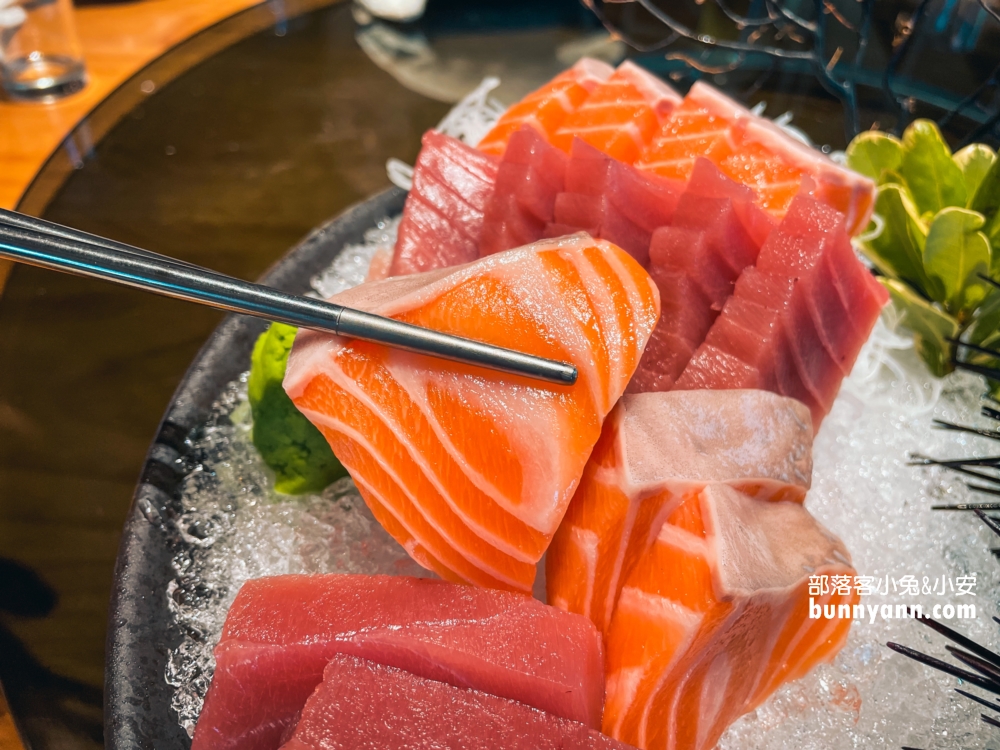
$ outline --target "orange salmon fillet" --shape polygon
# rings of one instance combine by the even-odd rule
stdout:
[[[603,732],[645,750],[710,750],[733,721],[760,705],[781,684],[804,676],[815,664],[832,660],[846,640],[858,597],[852,585],[855,573],[845,547],[797,502],[759,502],[724,484],[712,484],[675,507],[649,550],[638,562],[626,581],[607,638],[607,688]]]
[[[867,227],[874,201],[874,183],[867,178],[833,162],[820,152],[795,139],[772,122],[751,112],[709,85],[697,81],[680,105],[673,112],[636,162],[637,167],[671,178],[688,179],[697,156],[704,156],[714,162],[724,174],[754,190],[759,204],[777,218],[783,217],[794,197],[803,190],[846,215],[848,231],[853,235]]]
[[[670,178],[686,180],[690,177],[697,157],[706,157],[717,165],[733,153],[733,145],[729,138],[730,129],[739,118],[752,116],[749,111],[707,85],[696,83],[680,105],[675,108],[651,143],[635,163],[637,167]]]
[[[557,386],[312,331],[298,333],[283,384],[297,407],[320,429],[354,480],[376,518],[417,562],[449,580],[530,593],[538,563],[563,517],[608,412],[623,393],[659,315],[658,293],[647,273],[629,255],[612,244],[579,234],[500,253],[465,265],[365,284],[334,297],[337,303],[429,328],[577,365],[580,377],[574,386]]]
[[[502,155],[511,135],[525,124],[531,125],[550,141],[569,114],[578,108],[599,85],[608,80],[615,70],[605,63],[589,58],[585,58],[509,108],[478,144],[477,149],[489,154]]]
[[[661,525],[674,508],[712,482],[723,482],[761,500],[801,502],[810,485],[812,432],[809,410],[798,401],[755,390],[657,392],[624,396],[607,419],[575,495],[545,557],[548,603],[589,618],[606,635],[622,585],[637,561],[647,553]]]
[[[570,114],[551,140],[552,144],[569,153],[574,137],[578,137],[611,157],[631,165],[658,132],[669,114],[682,100],[679,94],[658,78],[630,61],[624,61],[606,82],[598,86],[578,108]]]

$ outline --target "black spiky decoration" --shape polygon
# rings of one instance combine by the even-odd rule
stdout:
[[[897,643],[890,642],[886,645],[894,651],[966,682],[995,695],[1000,695],[1000,655],[939,622],[927,617],[914,618],[962,647],[946,646],[947,652],[971,671]],[[910,465],[937,466],[974,478],[975,482],[965,482],[971,491],[1000,496],[1000,456],[961,459],[939,460],[914,454]],[[961,504],[931,506],[936,510],[971,511],[992,531],[1000,537],[1000,519],[987,515],[986,511],[1000,510],[1000,503],[961,503]],[[956,692],[965,698],[991,710],[994,714],[980,713],[980,719],[990,727],[1000,728],[1000,698],[988,699],[957,688]],[[975,428],[935,419],[935,426],[1000,441],[1000,430]],[[976,373],[1000,382],[1000,369],[957,360],[953,361],[957,368]],[[1000,403],[988,396],[981,408],[982,416],[1000,423]],[[1000,362],[1000,352],[976,346],[971,348],[982,354],[987,354]],[[990,552],[1000,560],[1000,548],[991,548]],[[918,750],[903,746],[902,750]],[[1000,624],[1000,618],[993,617],[994,621]],[[965,346],[960,342],[953,342],[960,346]]]
[[[887,643],[890,649],[926,665],[967,682],[988,692],[1000,695],[1000,655],[988,649],[931,618],[922,617],[916,619],[962,647],[946,646],[948,652],[965,666],[972,668],[972,672],[897,643]],[[927,466],[938,466],[971,478],[965,485],[972,491],[1000,497],[1000,455],[975,458],[940,460],[914,454],[910,465]],[[1000,368],[983,363],[985,358],[1000,364],[1000,351],[975,344],[955,340],[951,342],[955,347],[954,368],[980,375],[995,383],[1000,381]],[[973,511],[991,531],[1000,536],[1000,520],[990,516],[985,511],[1000,511],[1000,501],[931,506],[936,510]],[[1000,430],[971,427],[940,420],[933,420],[937,427],[1000,441]],[[990,700],[958,688],[955,692],[970,700],[1000,715],[1000,699]],[[991,397],[985,397],[981,410],[981,415],[1000,424],[1000,402]],[[990,727],[1000,728],[1000,720],[993,714],[980,713],[980,719]],[[978,360],[960,359],[958,355],[964,349]],[[1000,560],[1000,548],[991,548],[991,553]],[[994,285],[1000,287],[995,280],[984,277]],[[1000,619],[994,616],[993,620],[1000,624]]]

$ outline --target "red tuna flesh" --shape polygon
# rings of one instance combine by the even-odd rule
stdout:
[[[192,750],[227,748],[246,750],[275,750],[282,735],[320,680],[326,663],[336,654],[349,654],[397,667],[421,676],[515,700],[599,728],[603,704],[603,660],[599,633],[586,618],[570,615],[522,595],[402,576],[333,575],[279,576],[248,581],[239,592],[229,612],[216,653],[216,669],[194,736]]]
[[[555,200],[557,195],[564,190],[567,155],[551,145],[532,126],[524,125],[511,136],[499,166],[495,189],[486,207],[478,258],[531,243],[543,238],[546,225],[553,221]]]
[[[750,216],[752,192],[723,176],[707,160],[698,160],[692,182],[677,204],[672,225],[659,228],[653,234],[650,249],[650,272],[659,289],[661,301],[661,317],[628,388],[631,393],[670,390],[705,337],[732,291],[735,282],[743,270],[756,262],[759,246],[744,224],[745,217]]]
[[[684,187],[683,183],[642,172],[631,166],[608,156],[579,138],[574,138],[566,171],[565,192],[557,196],[554,207],[554,221],[545,230],[546,236],[553,237],[582,230],[620,246],[644,266],[648,262],[649,242],[654,230],[669,223]]]
[[[388,275],[396,276],[431,270],[468,262],[477,258],[485,208],[492,193],[498,170],[498,159],[470,147],[454,138],[431,130],[422,137],[422,148],[414,169],[413,185],[405,204],[394,256]]]
[[[844,375],[848,374],[889,296],[854,255],[839,212],[802,194],[793,201],[786,216],[761,249],[755,268],[747,269],[736,284],[735,291],[675,386],[680,389],[765,388],[800,400],[810,408],[815,429],[832,406]]]
[[[717,198],[729,198],[733,200],[735,209],[745,229],[757,247],[762,246],[771,231],[778,222],[757,204],[753,190],[732,180],[724,174],[709,159],[698,157],[695,161],[685,192],[696,195]]]
[[[281,750],[347,750],[392,748],[396,750],[441,750],[445,748],[484,750],[496,748],[534,750],[581,748],[625,750],[628,746],[583,725],[529,707],[521,703],[474,690],[459,688],[357,657],[338,654],[325,669],[322,682],[305,704],[300,722]]]

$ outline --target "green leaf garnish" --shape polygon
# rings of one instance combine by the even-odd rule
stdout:
[[[903,138],[903,154],[899,170],[906,183],[920,213],[937,212],[949,206],[966,207],[968,194],[962,169],[952,158],[951,152],[935,123],[928,120],[917,120],[906,129]]]
[[[887,171],[893,172],[898,169],[901,163],[903,154],[903,144],[899,139],[892,135],[876,131],[868,131],[858,135],[849,145],[846,152],[847,162],[849,167],[881,184],[883,173]]]
[[[951,370],[950,357],[950,339],[956,338],[959,331],[959,324],[955,319],[922,298],[906,285],[899,281],[882,277],[879,280],[887,289],[896,308],[901,314],[899,322],[913,333],[916,350],[935,376],[942,377]]]
[[[994,159],[990,167],[980,181],[974,194],[969,202],[969,207],[983,215],[988,221],[1000,210],[1000,160]]]
[[[972,144],[962,149],[954,154],[953,159],[962,171],[966,186],[968,199],[970,204],[974,201],[974,197],[982,181],[996,160],[996,154],[991,147],[982,144]]]
[[[248,387],[248,399],[253,415],[252,441],[265,462],[275,473],[275,491],[286,494],[300,494],[320,491],[335,480],[347,474],[322,434],[305,416],[300,413],[282,387],[289,354],[297,332],[296,327],[274,322],[258,339],[253,349]]]
[[[967,316],[984,301],[990,290],[989,285],[979,275],[989,273],[991,258],[991,247],[986,237],[980,230],[985,222],[979,213],[964,208],[950,207],[939,212],[934,218],[928,231],[923,257],[925,270],[932,283],[929,291],[933,299],[944,304],[949,311],[961,317]]]
[[[989,342],[1000,334],[1000,291],[994,288],[980,307],[970,330],[969,341],[980,346],[990,346]]]
[[[885,225],[880,235],[864,244],[866,253],[879,270],[885,275],[901,279],[919,288],[926,288],[929,282],[923,267],[923,258],[927,229],[918,215],[912,200],[905,188],[895,184],[885,184],[879,190],[874,211],[883,218]]]

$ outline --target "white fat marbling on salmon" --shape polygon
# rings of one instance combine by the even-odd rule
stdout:
[[[667,524],[655,543],[704,560],[712,574],[710,612],[717,607],[731,607],[710,631],[692,626],[679,642],[666,641],[670,650],[658,652],[657,637],[650,638],[648,659],[668,657],[670,665],[659,674],[641,676],[634,685],[609,682],[608,697],[614,727],[622,728],[628,716],[639,718],[634,736],[627,731],[613,735],[642,747],[684,750],[708,750],[731,720],[752,709],[783,682],[801,676],[804,666],[832,658],[848,634],[843,621],[806,618],[800,606],[811,573],[850,575],[853,571],[844,545],[814,519],[800,504],[791,502],[761,502],[719,483],[709,485],[696,497],[705,534],[704,539]],[[628,638],[638,616],[647,630],[667,626],[676,635],[673,623],[662,623],[662,607],[651,605],[656,597],[640,588],[652,570],[648,567],[642,577],[626,583],[608,640],[612,654],[617,638]],[[681,722],[690,723],[692,710],[698,717],[694,738],[682,741]],[[736,705],[722,700],[734,685],[740,687]],[[615,630],[619,617],[626,618],[622,631]],[[697,696],[696,708],[681,702]],[[651,608],[647,614],[638,608],[640,602]],[[703,585],[697,577],[689,582],[692,587]],[[804,647],[801,655],[793,660],[794,650]],[[673,586],[683,589],[686,583],[675,580]],[[646,593],[647,599],[638,599],[635,592]],[[823,603],[833,599],[832,595],[820,598]],[[645,703],[639,706],[640,695],[646,696]]]
[[[348,425],[331,416],[303,408],[301,412],[315,424],[328,427],[339,432],[353,441],[371,456],[426,520],[431,522],[402,477],[398,475],[394,468],[366,437]],[[352,477],[358,486],[378,498],[386,510],[395,518],[420,545],[426,547],[438,560],[444,554],[431,541],[421,538],[417,532],[407,524],[393,504],[385,501],[367,480],[358,472]],[[517,582],[505,576],[499,571],[463,550],[439,530],[442,537],[472,565],[488,575],[515,586]]]
[[[653,106],[654,110],[659,117],[663,118],[675,107],[679,105],[683,100],[680,94],[664,81],[629,60],[624,60],[615,71],[615,77],[620,77],[626,80],[639,90],[644,100]]]
[[[513,547],[487,529],[476,523],[454,499],[441,480],[438,472],[407,436],[409,431],[407,426],[379,407],[369,395],[337,367],[327,367],[324,372],[333,382],[364,406],[394,434],[405,451],[455,514],[462,520],[469,530],[485,541],[521,562],[535,563],[533,557]],[[426,405],[426,388],[414,387],[414,383],[405,383],[394,377],[431,421],[432,429],[438,424]],[[472,550],[466,549],[444,529],[439,529],[440,533],[468,560],[479,567],[485,564]],[[316,424],[326,425],[339,430],[344,423],[334,417],[303,409],[304,413]],[[392,366],[392,362],[400,357],[413,358],[407,353],[394,352],[386,363],[388,370],[393,376],[420,368]],[[391,463],[366,440],[364,444],[372,456],[377,459],[381,469],[388,472]],[[437,526],[433,519],[427,516],[422,505],[416,505],[420,512],[431,525]],[[456,453],[455,457],[460,466],[464,458]],[[503,578],[499,573],[489,569],[496,577]],[[356,439],[357,432],[352,431],[352,439]],[[470,470],[466,467],[467,476]],[[441,433],[439,428],[435,433]]]
[[[599,538],[595,532],[575,527],[571,530],[572,540],[580,556],[585,562],[585,573],[586,591],[593,592],[597,566],[599,561],[598,550]],[[582,615],[590,617],[589,605]],[[590,596],[586,601],[590,602]]]
[[[381,349],[378,369],[365,377],[382,378],[405,394],[406,409],[392,410],[347,373],[365,358],[349,339],[305,330],[298,335],[285,377],[285,389],[293,399],[305,398],[309,383],[321,376],[359,409],[363,419],[375,419],[395,438],[390,450],[399,452],[439,498],[425,507],[392,468],[392,454],[380,455],[369,442],[356,440],[373,458],[378,471],[388,471],[422,517],[467,562],[493,577],[522,589],[495,569],[497,565],[537,563],[545,537],[554,533],[577,486],[582,458],[562,448],[576,441],[578,427],[563,404],[567,394],[557,386],[544,386],[449,365],[438,368],[424,355]],[[544,340],[578,368],[581,383],[572,396],[581,417],[599,424],[624,389],[655,323],[653,304],[658,297],[651,279],[644,295],[622,252],[608,243],[580,234],[492,255],[467,265],[374,282],[337,295],[332,301],[359,310],[397,318],[425,308],[453,290],[488,278],[502,287]],[[502,441],[496,447],[520,470],[520,491],[482,472],[483,444],[470,442],[439,410],[452,403],[478,416]],[[556,254],[576,270],[576,276],[565,280],[541,261],[545,253]],[[343,432],[344,421],[335,414],[305,410],[313,422]],[[629,305],[633,318],[624,329],[619,320],[623,303]],[[588,335],[597,330],[602,352],[600,363]],[[602,271],[597,270],[583,250],[602,258]],[[419,545],[427,544],[414,529],[407,529]],[[391,504],[373,492],[373,497],[391,511]],[[565,284],[577,285],[567,302]],[[441,553],[428,544],[429,553],[440,559]],[[448,476],[463,477],[462,482],[449,482]]]
[[[798,401],[763,391],[749,390],[705,391],[628,394],[622,398],[624,455],[627,469],[624,477],[630,491],[678,479],[691,479],[705,483],[715,481],[752,480],[771,481],[799,486],[805,491],[811,484],[812,425],[808,409]]]
[[[625,613],[641,613],[647,620],[660,623],[665,627],[675,627],[687,634],[684,646],[688,646],[693,639],[704,616],[668,598],[649,593],[637,588],[627,587],[622,591],[618,608]],[[634,703],[635,697],[642,682],[650,677],[648,664],[646,665],[617,670],[609,675],[608,682],[606,715],[615,715],[619,720],[611,733],[614,736],[625,718],[629,707]]]
[[[387,363],[389,372],[404,389],[427,420],[444,449],[453,458],[473,484],[502,509],[525,524],[545,533],[551,533],[559,520],[552,517],[552,497],[558,497],[563,504],[568,471],[558,447],[568,436],[570,428],[565,422],[554,393],[547,397],[521,384],[508,381],[490,381],[465,375],[413,366],[411,355],[393,353]],[[523,474],[523,486],[533,488],[528,496],[510,497],[501,492],[492,481],[468,464],[460,446],[449,436],[431,409],[428,399],[428,388],[433,385],[465,402],[472,412],[487,415],[497,429],[510,437]],[[435,476],[432,481],[449,504],[478,535],[524,562],[538,562],[535,557],[518,551],[487,529],[480,527],[463,511]],[[430,476],[435,474],[435,469],[414,451],[410,452]],[[556,436],[552,435],[552,425],[561,425]],[[518,403],[524,408],[510,408]]]

